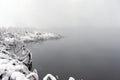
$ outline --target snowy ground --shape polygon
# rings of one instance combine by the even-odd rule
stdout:
[[[25,45],[32,42],[36,42],[52,39],[60,39],[62,36],[58,34],[50,33],[31,32],[21,32],[23,33],[16,32],[12,33],[14,32],[1,31],[0,34],[0,80],[39,80],[38,77],[37,71],[35,68],[32,72],[31,68],[32,70],[32,54],[29,49],[26,48]],[[45,80],[56,80],[59,78],[54,77],[52,74],[48,74],[42,79]],[[76,80],[72,77],[70,77],[69,80]],[[21,56],[17,55],[17,53],[21,54]]]

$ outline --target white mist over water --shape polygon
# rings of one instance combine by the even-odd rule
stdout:
[[[33,27],[38,27],[42,29],[45,28],[53,32],[62,33],[65,38],[57,41],[54,41],[46,42],[46,44],[41,45],[39,44],[34,47],[30,50],[34,53],[33,57],[33,65],[38,69],[38,73],[44,76],[44,74],[49,73],[58,74],[62,76],[63,78],[67,76],[72,76],[76,78],[76,75],[80,80],[80,76],[83,76],[83,79],[88,80],[119,80],[119,70],[120,64],[119,66],[120,52],[119,46],[120,44],[120,39],[119,37],[120,31],[119,25],[120,27],[120,4],[119,6],[120,1],[118,0],[0,0],[0,26],[7,27],[30,27],[35,28]],[[63,75],[67,73],[65,72],[70,72],[65,76]],[[98,28],[103,27],[100,29]],[[118,28],[113,28],[116,27]],[[40,69],[43,68],[42,70]]]
[[[21,27],[33,27],[48,28],[52,28],[59,27],[57,28],[63,27],[88,26],[104,26],[102,27],[109,26],[120,26],[120,22],[119,24],[120,18],[120,4],[119,6],[120,1],[118,0],[0,0],[0,26],[8,27],[12,26]]]

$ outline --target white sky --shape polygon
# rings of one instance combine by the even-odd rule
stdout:
[[[5,27],[13,26],[22,27],[29,26],[42,27],[59,27],[76,26],[86,25],[91,26],[120,26],[120,4],[119,6],[120,2],[119,0],[0,0],[0,26],[7,26]]]

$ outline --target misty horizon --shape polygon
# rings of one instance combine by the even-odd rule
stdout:
[[[72,27],[89,26],[104,27],[109,26],[116,27],[120,26],[120,22],[119,24],[120,18],[120,9],[119,0],[62,0],[58,1],[54,0],[47,1],[49,0],[0,0],[0,27],[4,26],[5,27],[11,27],[9,26],[18,27],[30,27],[49,28],[54,28],[59,27],[57,28],[64,27]]]

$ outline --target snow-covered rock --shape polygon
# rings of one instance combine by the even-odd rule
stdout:
[[[61,36],[57,34],[49,33],[45,33],[35,32],[37,31],[33,32],[26,32],[20,33],[16,32],[12,33],[14,32],[8,32],[5,30],[4,30],[0,32],[0,80],[38,80],[38,76],[37,71],[35,68],[32,72],[31,70],[32,62],[32,54],[29,49],[28,50],[25,46],[26,42],[28,43],[29,42],[34,42],[44,40],[52,39],[56,39],[61,38]],[[49,76],[52,80],[56,80],[57,79],[50,74],[49,74],[43,79],[46,80],[47,76],[49,79]],[[21,56],[17,56],[19,55],[15,54],[21,51]]]
[[[45,40],[52,39],[57,39],[61,38],[61,36],[57,34],[51,33],[47,33],[33,32],[25,32],[27,33],[18,35],[20,40],[24,42],[29,42],[40,41],[43,40],[41,41]]]
[[[56,80],[58,79],[51,74],[47,74],[43,79],[44,80]],[[71,77],[70,76],[68,80],[75,80],[75,78]],[[57,75],[57,77],[58,77],[58,76]]]
[[[37,70],[36,72],[36,70],[32,72],[30,71],[29,71],[28,67],[22,62],[18,60],[20,59],[16,58],[12,58],[14,57],[7,55],[9,54],[0,53],[0,76],[2,76],[0,80],[11,80],[9,79],[14,80],[38,80]]]
[[[26,48],[25,45],[27,43],[33,42],[46,40],[53,39],[57,39],[61,38],[61,35],[52,33],[44,33],[33,31],[35,32],[26,32],[20,33],[16,32],[14,33],[5,31],[1,31],[0,34],[0,80],[39,80],[37,72],[37,71],[35,68],[32,72],[31,70],[32,62],[32,54],[29,49]],[[56,80],[60,77],[55,77],[51,74],[47,74],[43,79],[44,80]],[[17,53],[21,51],[22,56],[18,56]],[[72,77],[70,77],[69,80],[76,80]]]
[[[69,80],[75,80],[75,78],[71,77],[69,77]]]
[[[33,32],[23,32],[21,33],[17,32],[11,33],[13,32],[2,32],[0,36],[2,41],[12,43],[16,40],[18,41],[25,42],[29,42],[42,41],[40,40],[44,41],[42,40],[54,39],[58,39],[62,37],[61,35],[52,33],[48,33],[42,32],[43,33],[35,31]]]
[[[57,80],[52,74],[48,74],[42,79],[45,80]]]
[[[0,80],[39,80],[38,77],[37,70],[31,71],[31,67],[32,65],[31,63],[32,59],[32,55],[31,57],[29,56],[33,54],[30,53],[29,49],[25,48],[26,47],[22,45],[26,44],[23,42],[23,38],[20,38],[24,36],[18,35],[18,33],[16,33],[4,32],[0,34],[0,39],[1,37],[0,42]],[[17,47],[21,46],[20,50],[22,51],[21,55],[23,56],[19,56],[9,50],[12,50],[12,48],[17,49],[15,48],[19,48]],[[29,37],[28,35],[27,37]],[[28,40],[30,40],[29,38]]]

